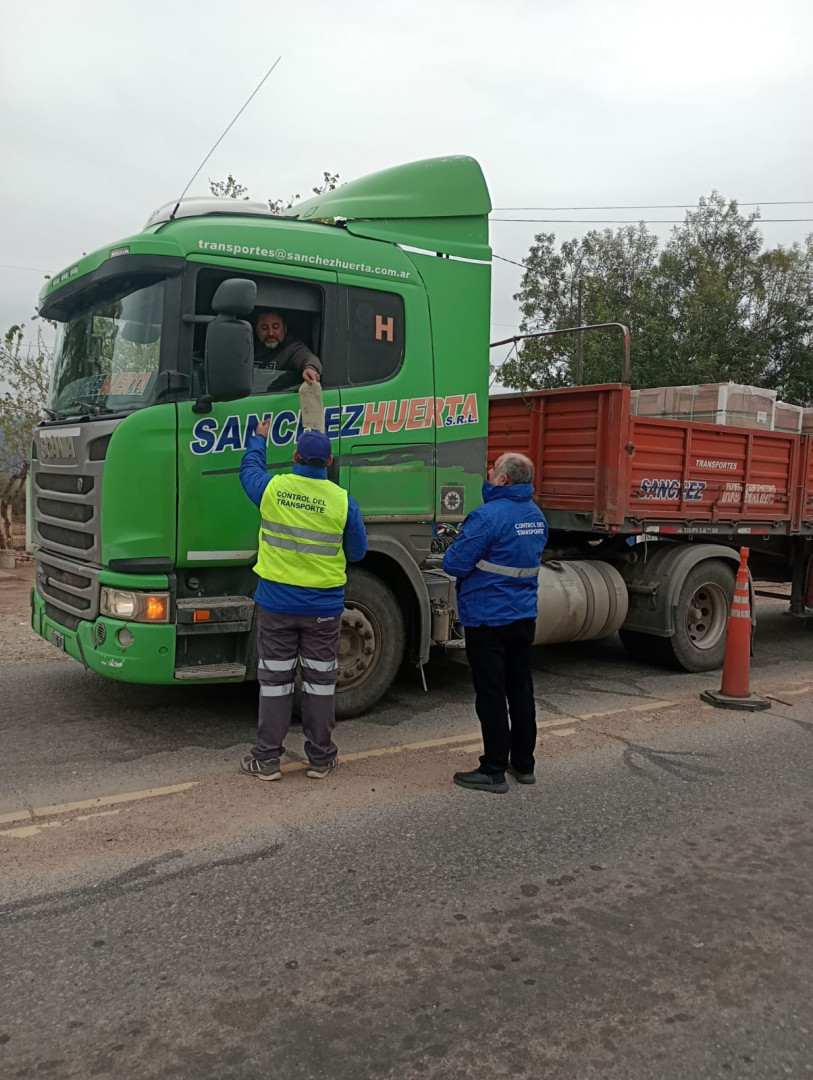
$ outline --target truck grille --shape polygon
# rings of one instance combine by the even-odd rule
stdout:
[[[92,506],[70,503],[64,503],[53,499],[37,498],[37,508],[41,514],[82,524],[87,522],[93,517],[93,510]]]
[[[89,550],[94,544],[94,536],[80,533],[74,530],[45,523],[40,521],[38,525],[38,533],[45,541],[52,541],[50,546],[57,545],[82,550]]]
[[[37,470],[37,485],[41,490],[64,493],[72,495],[90,493],[94,487],[94,480],[93,476],[54,474],[45,473]]]
[[[69,614],[63,610],[51,604],[45,603],[45,613],[48,617],[59,625],[71,630],[77,630],[81,620],[77,617]]]
[[[97,616],[99,608],[99,588],[98,570],[38,549],[36,557],[37,565],[37,590],[46,603],[46,614],[55,621],[71,629],[75,629],[81,619],[92,620]]]
[[[32,457],[33,521],[37,564],[37,590],[45,601],[47,616],[62,625],[75,630],[81,620],[93,621],[99,613],[99,574],[101,566],[101,536],[100,505],[105,452],[111,435],[120,420],[97,420],[75,424],[48,424],[36,430]]]
[[[98,520],[99,501],[94,477],[72,473],[47,473],[39,462],[35,462],[33,479],[35,498],[35,540],[50,549],[70,554],[81,553],[79,557],[91,559],[98,554]]]

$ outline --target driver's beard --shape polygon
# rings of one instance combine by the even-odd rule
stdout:
[[[264,346],[269,349],[275,349],[279,346],[280,342],[276,340],[265,340],[263,343]]]

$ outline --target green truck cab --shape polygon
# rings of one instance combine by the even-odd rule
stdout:
[[[271,417],[267,456],[269,474],[289,470],[300,421],[297,374],[283,371],[230,368],[228,343],[248,341],[252,311],[272,309],[283,312],[291,333],[321,358],[325,423],[334,451],[333,477],[355,497],[365,517],[371,548],[362,563],[350,568],[341,643],[337,714],[346,717],[366,710],[385,692],[405,659],[424,664],[438,629],[448,637],[452,584],[427,565],[435,521],[459,522],[479,500],[486,459],[490,282],[489,195],[479,164],[465,156],[418,161],[363,178],[273,216],[264,204],[209,198],[184,200],[156,212],[141,232],[83,258],[52,278],[41,292],[40,314],[59,323],[47,420],[37,428],[33,442],[31,503],[37,567],[31,619],[34,630],[100,675],[135,683],[235,682],[256,677],[254,567],[259,517],[238,482],[241,456],[258,421]]]

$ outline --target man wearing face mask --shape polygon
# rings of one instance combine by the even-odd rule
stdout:
[[[534,753],[537,734],[530,651],[534,636],[537,611],[538,573],[549,530],[544,515],[533,501],[534,464],[524,455],[509,452],[496,460],[483,487],[483,504],[468,515],[458,536],[443,558],[443,570],[457,579],[458,616],[465,629],[466,649],[475,690],[475,707],[482,730],[484,749],[478,770],[456,773],[452,780],[462,788],[507,793],[506,771],[520,784],[534,784]]]
[[[321,361],[307,347],[303,342],[288,336],[287,326],[281,313],[273,310],[263,310],[256,313],[254,322],[255,332],[254,363],[256,369],[297,371],[305,382],[315,382],[320,380],[322,371]]]

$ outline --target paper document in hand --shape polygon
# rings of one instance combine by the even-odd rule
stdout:
[[[317,381],[313,382],[307,382],[303,381],[299,389],[300,405],[302,424],[304,429],[317,430],[321,432],[325,432],[324,408],[323,404],[321,383]]]

